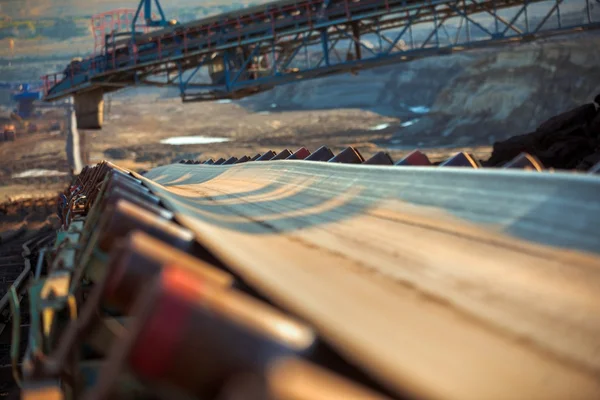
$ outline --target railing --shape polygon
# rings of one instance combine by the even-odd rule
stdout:
[[[57,78],[65,73],[57,72],[42,77],[44,84],[44,94],[47,96],[51,88],[69,79],[73,82],[74,75],[84,70],[80,66],[90,63],[92,67],[92,72],[85,71],[87,80],[96,75],[109,71],[109,63],[112,64],[112,69],[116,69],[117,65],[121,65],[124,60],[126,65],[130,62],[136,66],[140,57],[156,54],[159,61],[162,60],[163,42],[170,39],[175,39],[183,34],[184,55],[188,54],[188,39],[189,35],[194,33],[201,34],[208,38],[207,51],[215,47],[217,41],[211,42],[210,38],[215,35],[217,31],[225,31],[228,27],[233,27],[239,32],[238,37],[241,37],[242,23],[249,22],[258,22],[258,16],[263,15],[267,17],[267,11],[244,17],[238,17],[234,19],[223,22],[216,22],[205,27],[193,27],[187,28],[181,33],[173,32],[159,36],[156,39],[145,44],[156,44],[156,51],[148,50],[138,53],[136,44],[133,44],[133,49],[132,54],[117,57],[115,49],[112,50],[110,63],[105,55],[102,62],[92,60],[97,57],[93,55],[83,60],[80,65],[75,66],[71,64],[68,76],[61,79]],[[312,14],[309,8],[314,5],[322,4],[324,0],[310,0],[302,3],[308,15],[309,26],[312,26]],[[276,9],[281,13],[291,10],[299,10],[296,4],[287,6]],[[275,12],[270,12],[270,18],[273,26],[275,19]],[[379,0],[370,0],[368,1],[363,1],[362,4],[379,2]],[[300,19],[295,16],[291,19]],[[347,4],[349,0],[344,0]]]
[[[180,32],[174,31],[162,34],[153,40],[143,44],[148,45],[155,44],[154,50],[138,51],[136,44],[132,44],[132,51],[125,55],[117,56],[115,47],[102,61],[98,60],[94,61],[95,56],[90,56],[83,60],[81,65],[91,64],[91,71],[80,66],[70,65],[70,69],[68,76],[62,79],[57,78],[64,73],[54,73],[43,77],[46,96],[51,88],[69,79],[73,82],[75,75],[84,70],[85,74],[84,82],[95,76],[126,65],[137,65],[139,60],[148,56],[156,55],[155,60],[162,61],[165,49],[164,42],[182,37],[183,48],[181,52],[184,56],[188,54],[190,41],[189,36],[195,34],[207,39],[204,49],[208,51],[217,47],[218,41],[211,38],[220,33],[236,33],[239,41],[248,33],[242,34],[242,28],[247,28],[247,24],[258,23],[265,24],[265,20],[269,21],[273,36],[276,36],[275,25],[279,18],[285,17],[290,21],[304,21],[309,28],[330,14],[334,6],[338,6],[342,3],[335,3],[330,5],[323,14],[319,15],[318,9],[313,11],[313,7],[323,5],[324,0],[309,0],[303,2],[265,10],[249,15],[215,22],[202,27],[190,27]],[[364,0],[358,1],[344,0],[343,4],[348,20],[350,20],[352,11],[367,6],[381,3],[384,8],[389,11],[389,0]],[[299,11],[297,15],[285,16],[284,12]],[[432,3],[443,4],[449,0],[439,0]],[[172,49],[182,49],[178,45]]]
[[[268,23],[273,36],[276,37],[276,24],[280,18],[285,18],[291,26],[295,21],[302,22],[311,30],[315,24],[324,22],[333,13],[338,14],[343,7],[347,21],[354,20],[353,12],[371,5],[381,5],[382,11],[391,12],[390,0],[346,0],[330,4],[321,12],[316,6],[324,5],[324,0],[310,0],[302,2],[263,10],[249,15],[208,23],[203,26],[189,27],[179,32],[176,28],[166,32],[157,31],[158,36],[143,44],[152,48],[140,52],[136,43],[129,42],[126,48],[115,47],[114,42],[111,50],[108,43],[105,56],[89,56],[78,65],[70,64],[68,74],[56,73],[43,77],[45,96],[55,86],[69,79],[72,86],[76,78],[85,82],[98,75],[127,66],[137,66],[143,59],[160,62],[173,56],[173,50],[180,51],[180,55],[187,56],[191,47],[208,51],[215,50],[222,42],[223,36],[228,35],[229,38],[237,36],[238,42],[252,33],[241,31],[256,23],[260,23],[263,30]],[[452,3],[448,0],[433,0],[425,4],[421,0],[408,5],[406,1],[396,2],[405,12],[407,7],[428,7],[432,15],[437,13],[434,6]],[[506,7],[526,6],[527,2],[517,1],[511,4]],[[199,43],[190,38],[193,37],[204,39],[204,43]],[[476,8],[483,3],[474,2],[468,6]],[[298,11],[296,15],[284,15],[290,11]],[[539,3],[545,0],[534,0],[528,4]],[[122,48],[126,54],[116,55]],[[415,24],[410,17],[406,24]],[[59,80],[58,75],[68,75]],[[475,12],[486,12],[485,8]],[[528,30],[527,34],[535,33]]]

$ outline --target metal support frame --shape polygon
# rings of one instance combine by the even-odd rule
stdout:
[[[137,80],[150,85],[178,85],[185,101],[233,98],[269,89],[277,85],[343,72],[354,72],[358,69],[477,48],[529,41],[539,37],[600,28],[600,20],[596,21],[590,11],[593,0],[582,0],[581,18],[571,18],[565,23],[564,16],[573,10],[564,10],[565,0],[433,0],[409,5],[401,0],[384,0],[367,2],[347,0],[315,0],[320,16],[300,3],[284,9],[270,9],[257,16],[250,14],[231,21],[224,17],[206,24],[205,28],[197,26],[157,37],[154,42],[145,42],[146,49],[135,53],[135,63],[125,49],[114,48],[115,68],[111,70],[111,61],[107,69],[84,80],[73,79],[73,83],[63,82],[54,87],[56,98],[77,89],[78,81],[104,87],[118,87],[119,82],[128,85]],[[196,82],[199,69],[211,65],[216,60],[223,60],[225,83]],[[231,56],[236,50],[242,49],[243,61]],[[168,76],[161,80],[145,79],[152,76]],[[252,68],[256,59],[260,60],[260,68]],[[149,0],[142,0],[140,8]],[[178,77],[171,80],[171,73]]]
[[[137,8],[131,23],[132,41],[135,41],[135,28],[143,8],[144,17],[145,25],[149,27],[166,27],[170,25],[169,21],[167,20],[164,12],[159,0],[141,0]],[[152,4],[154,3],[156,7],[159,14],[159,19],[153,19]]]
[[[114,40],[114,33],[125,32],[130,28],[145,28],[132,22],[135,13],[135,9],[117,9],[111,11],[98,14],[92,16],[91,21],[92,30],[94,38],[94,54],[102,54],[106,44],[107,35],[111,35]]]

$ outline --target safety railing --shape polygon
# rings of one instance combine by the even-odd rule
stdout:
[[[410,2],[395,0],[345,0],[328,4],[323,8],[325,0],[309,0],[279,7],[273,7],[251,14],[207,23],[201,26],[193,26],[182,29],[172,28],[168,31],[157,31],[155,37],[144,43],[123,42],[117,46],[108,44],[104,56],[91,55],[78,65],[72,64],[62,73],[63,77],[59,79],[60,72],[43,77],[45,83],[44,87],[46,96],[53,87],[70,79],[70,85],[88,81],[95,76],[121,68],[162,61],[177,56],[187,56],[190,52],[215,50],[227,41],[231,43],[234,37],[240,44],[243,39],[255,36],[259,30],[270,32],[276,38],[278,24],[285,19],[286,27],[300,21],[311,30],[315,24],[327,21],[332,15],[338,17],[342,10],[347,20],[352,20],[358,11],[364,11],[375,5],[380,6],[383,12],[390,12],[393,7],[401,7],[404,13],[408,7],[427,7],[426,11],[412,17],[406,13],[407,24],[414,24],[416,17],[421,23],[423,18],[440,12],[434,10],[432,6],[447,4],[448,0],[434,0],[425,4],[421,1]],[[484,2],[474,2],[468,6],[478,12],[485,12]],[[515,1],[506,6],[518,6],[521,2]],[[256,30],[250,29],[256,24]]]
[[[174,30],[159,36],[142,45],[152,47],[152,49],[140,51],[135,43],[131,43],[131,51],[123,55],[117,56],[118,49],[113,48],[101,59],[96,55],[89,56],[78,65],[71,64],[64,72],[53,73],[42,77],[44,84],[44,92],[46,96],[53,87],[66,81],[75,82],[75,77],[84,74],[84,81],[89,81],[93,76],[126,66],[136,65],[142,60],[149,59],[161,61],[169,56],[168,50],[180,50],[183,55],[188,55],[190,45],[199,45],[191,40],[189,36],[200,37],[207,40],[202,47],[208,51],[216,48],[219,43],[219,38],[214,36],[235,33],[231,36],[237,36],[238,41],[253,32],[242,32],[255,22],[263,25],[268,22],[273,35],[275,35],[277,20],[284,17],[291,23],[302,20],[311,28],[319,20],[329,15],[333,7],[342,3],[333,3],[320,16],[316,6],[323,6],[324,0],[310,0],[281,7],[276,7],[253,14],[215,22],[199,27],[189,27],[181,31]],[[369,5],[382,3],[387,10],[389,10],[389,0],[364,0],[358,1],[344,0],[343,5],[349,20],[353,10]],[[178,37],[181,41],[174,46],[164,45],[170,41],[175,42]],[[298,11],[298,14],[286,16],[285,13]]]

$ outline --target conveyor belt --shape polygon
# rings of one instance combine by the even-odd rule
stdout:
[[[600,396],[600,358],[598,353],[600,332],[598,292],[600,281],[600,180],[592,175],[504,170],[474,170],[462,168],[392,167],[287,161],[218,166],[177,164],[154,169],[140,179],[175,213],[176,220],[196,233],[198,241],[263,294],[309,321],[336,349],[392,389],[428,398],[484,399],[532,399],[595,398]]]
[[[388,166],[368,164],[353,147],[333,156],[325,146],[311,154],[302,147],[290,161],[290,150],[256,155],[253,162],[218,160],[215,165],[177,164],[157,168],[141,176],[105,162],[84,171],[61,196],[58,211],[63,226],[48,257],[40,257],[29,293],[30,334],[21,374],[24,395],[91,400],[126,399],[188,399],[188,395],[209,399],[311,400],[336,398],[457,399],[588,399],[600,397],[599,319],[600,249],[600,180],[595,174],[544,171],[533,156],[521,155],[500,169],[485,169],[463,152],[435,166],[415,167],[429,161],[417,151],[392,166],[389,156],[376,155],[375,160]],[[18,348],[12,346],[12,365],[18,365]],[[20,309],[13,292],[11,307]]]

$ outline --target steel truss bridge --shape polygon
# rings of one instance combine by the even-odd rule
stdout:
[[[301,0],[287,0],[262,5],[188,23],[173,25],[151,21],[150,10],[146,9],[147,23],[155,30],[145,33],[131,32],[124,37],[109,37],[103,51],[84,60],[73,61],[63,72],[45,77],[46,101],[52,101],[68,96],[94,92],[96,96],[133,85],[179,86],[183,101],[207,101],[226,98],[239,98],[270,89],[278,85],[391,63],[501,44],[525,42],[562,33],[575,32],[600,27],[600,5],[597,0]],[[148,6],[149,0],[141,0],[138,15],[143,5]],[[136,14],[132,26],[138,26]]]

